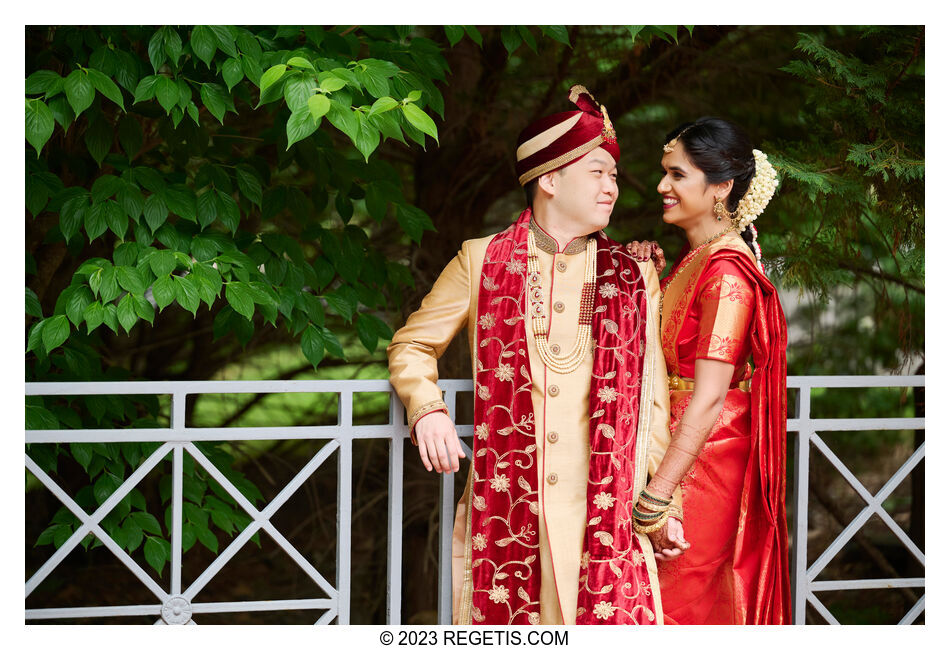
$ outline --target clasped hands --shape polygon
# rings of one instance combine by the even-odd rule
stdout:
[[[690,548],[690,543],[685,540],[682,522],[678,518],[669,517],[663,527],[658,530],[647,534],[652,543],[655,558],[659,561],[666,561],[674,559]]]
[[[662,248],[654,241],[644,241],[640,242],[634,241],[626,245],[627,250],[638,262],[644,262],[652,259],[658,275],[662,272],[666,265],[665,257]]]

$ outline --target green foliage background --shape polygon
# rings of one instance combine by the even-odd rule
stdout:
[[[582,82],[608,107],[622,142],[621,197],[608,232],[617,239],[658,239],[671,259],[683,240],[659,220],[655,188],[662,135],[680,122],[711,113],[741,123],[778,168],[782,186],[758,225],[768,270],[776,282],[808,299],[791,320],[801,331],[790,350],[790,374],[866,374],[908,369],[923,360],[923,131],[924,31],[922,27],[850,27],[502,26],[68,27],[28,27],[26,35],[26,380],[35,381],[386,376],[382,348],[464,239],[501,229],[521,207],[512,154],[519,129],[543,114],[566,109],[567,88]],[[110,444],[31,445],[27,451],[43,470],[77,486],[76,500],[91,512],[158,445]],[[167,400],[159,397],[27,398],[28,429],[153,427],[167,425]],[[153,497],[135,489],[101,524],[111,536],[161,574],[168,559],[169,477],[165,463]],[[214,552],[250,519],[202,468],[186,462],[184,550],[198,544]],[[205,443],[198,446],[255,504],[265,499],[246,461],[272,449]],[[271,398],[250,397],[229,405],[189,402],[187,421],[221,426],[251,422]],[[76,519],[61,507],[34,543],[59,547],[76,529]],[[277,423],[313,423],[327,408],[296,399],[276,408]],[[468,376],[465,346],[452,346],[441,363],[442,376]],[[383,407],[369,399],[356,409],[370,419]],[[870,416],[880,400],[855,396]]]

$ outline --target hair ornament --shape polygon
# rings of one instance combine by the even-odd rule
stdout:
[[[762,151],[753,148],[753,155],[755,163],[755,173],[747,191],[739,201],[734,222],[740,232],[751,224],[764,210],[771,199],[778,185],[777,173]]]

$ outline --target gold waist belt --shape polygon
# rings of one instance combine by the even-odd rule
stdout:
[[[684,378],[674,375],[670,375],[668,379],[670,390],[694,390],[695,386],[695,380],[693,379]],[[730,385],[730,388],[737,388],[745,392],[749,392],[751,389],[751,379],[746,379],[734,384]]]

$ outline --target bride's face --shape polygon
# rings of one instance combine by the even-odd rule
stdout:
[[[705,219],[713,219],[713,207],[716,197],[713,185],[708,184],[704,173],[690,162],[684,152],[682,143],[678,142],[671,153],[664,153],[661,162],[664,174],[656,189],[663,196],[663,218],[665,222],[684,228],[688,228]]]

